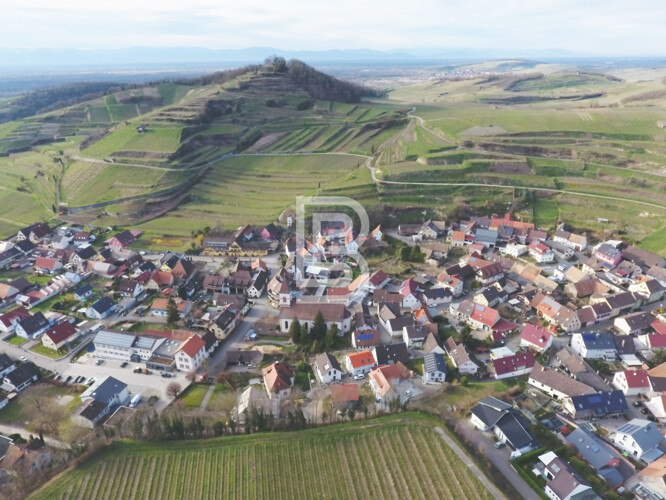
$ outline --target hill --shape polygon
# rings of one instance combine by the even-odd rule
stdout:
[[[437,421],[413,415],[405,415],[320,428],[293,433],[278,433],[208,439],[204,441],[151,443],[128,442],[115,444],[84,465],[66,472],[29,497],[33,499],[68,498],[142,498],[179,499],[185,496],[192,498],[332,498],[466,498],[489,499],[494,497],[432,429]]]

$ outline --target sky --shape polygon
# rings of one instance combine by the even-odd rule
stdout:
[[[56,48],[103,49],[138,47],[200,47],[216,49],[236,49],[252,47],[270,47],[285,50],[371,49],[388,50],[403,48],[498,48],[535,50],[560,49],[586,55],[645,56],[664,55],[666,38],[666,2],[662,0],[383,0],[376,1],[350,0],[139,0],[0,0],[0,47],[16,49]]]

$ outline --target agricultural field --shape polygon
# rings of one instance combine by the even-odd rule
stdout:
[[[128,442],[115,443],[107,450],[78,468],[67,471],[30,496],[31,499],[114,498],[180,499],[185,497],[238,499],[271,497],[303,499],[318,498],[342,499],[347,498],[460,498],[491,499],[490,493],[433,430],[437,420],[410,414],[362,422],[356,422],[293,433],[274,433],[180,442],[150,443]]]
[[[126,151],[138,152],[171,153],[175,152],[178,148],[180,144],[180,138],[182,127],[150,127],[143,133],[138,132],[135,125],[129,124],[118,129],[83,151],[82,155],[100,158],[105,158],[111,156],[115,153]]]
[[[263,156],[247,155],[231,157],[215,165],[200,183],[190,193],[190,200],[165,216],[136,226],[149,234],[189,235],[193,229],[208,226],[233,229],[245,223],[265,224],[277,218],[283,210],[294,203],[297,196],[317,194],[318,189],[324,190],[330,187],[339,190],[346,186],[353,186],[360,182],[357,177],[368,175],[359,173],[366,158],[356,156],[331,154],[322,155],[303,154],[299,155],[277,155]]]

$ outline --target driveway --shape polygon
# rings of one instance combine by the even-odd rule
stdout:
[[[468,440],[473,443],[473,446],[489,459],[493,464],[516,489],[524,499],[528,500],[537,497],[535,492],[514,469],[509,458],[510,452],[507,446],[501,449],[496,449],[493,442],[485,435],[473,428],[467,419],[463,419],[458,427],[459,431]]]

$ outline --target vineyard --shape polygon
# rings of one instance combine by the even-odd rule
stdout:
[[[161,499],[206,498],[242,499],[249,498],[424,498],[493,498],[488,491],[433,430],[436,421],[415,415],[388,417],[368,422],[350,423],[292,434],[278,433],[220,438],[202,441],[155,443],[124,442],[112,445],[108,450],[79,468],[65,472],[30,497],[34,499],[58,499],[91,498],[102,499],[157,498]]]

